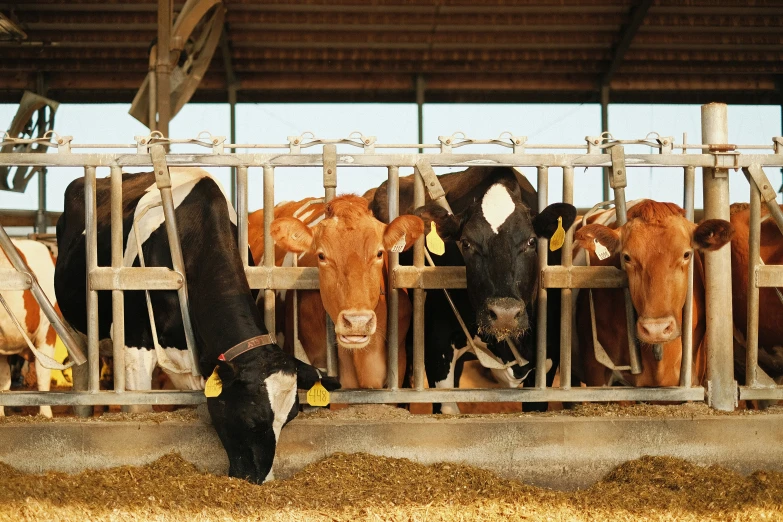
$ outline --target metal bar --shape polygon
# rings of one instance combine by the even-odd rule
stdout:
[[[36,217],[35,231],[40,234],[45,234],[48,230],[48,219],[46,209],[47,205],[46,196],[46,179],[47,169],[43,167],[38,173],[38,207]],[[39,123],[42,121],[39,114]]]
[[[14,269],[9,269],[5,268],[0,270],[0,291],[22,291],[30,289],[32,285],[32,279],[28,276]]]
[[[184,280],[180,274],[166,267],[126,267],[117,269],[113,267],[98,267],[89,273],[89,286],[95,290],[177,290],[181,287]]]
[[[748,386],[739,386],[739,400],[743,400],[747,401],[754,400],[783,400],[783,386],[781,386],[770,388],[751,388]]]
[[[601,119],[601,128],[602,134],[608,132],[608,111],[610,88],[609,84],[602,84],[600,93]],[[601,201],[608,201],[610,197],[609,194],[609,185],[610,171],[609,167],[602,168],[602,197]]]
[[[244,268],[249,265],[248,259],[249,257],[248,248],[248,169],[245,165],[236,168],[236,178],[231,178],[236,180],[236,207],[238,219],[238,242],[240,255],[242,262]]]
[[[636,34],[641,26],[648,11],[653,4],[653,0],[641,0],[634,6],[630,10],[628,22],[623,28],[617,43],[612,52],[612,58],[608,68],[602,78],[602,84],[607,85],[610,83],[623,60]]]
[[[263,190],[264,212],[264,267],[271,270],[275,265],[275,249],[274,240],[271,234],[271,225],[274,218],[274,167],[270,166],[263,166]],[[267,287],[264,292],[264,321],[268,332],[276,333],[275,302],[275,291]]]
[[[571,351],[573,311],[572,304],[572,292],[571,288],[561,289],[561,320],[560,343],[560,388],[566,390],[571,388]],[[573,204],[574,188],[574,169],[570,167],[563,167],[563,203]],[[562,264],[565,269],[570,269],[572,265],[573,253],[573,227],[569,227],[566,233],[562,249]]]
[[[166,230],[173,267],[176,272],[182,276],[182,284],[177,291],[186,342],[191,361],[191,374],[197,377],[201,375],[199,364],[199,350],[196,342],[190,315],[187,285],[187,275],[177,225],[171,185],[171,180],[166,159],[166,154],[163,146],[157,144],[150,147],[151,156],[155,173],[156,184],[159,190],[164,214]]]
[[[413,385],[415,390],[423,390],[425,383],[424,352],[425,348],[424,314],[425,294],[423,289],[415,288],[412,290],[413,296]],[[425,202],[425,192],[424,181],[416,169],[413,176],[414,184],[414,192],[413,197],[414,209],[423,206]],[[422,269],[424,265],[424,234],[416,242],[414,246],[413,259],[414,267]]]
[[[398,360],[399,354],[399,291],[390,284],[388,287],[387,308],[388,315],[387,324],[388,354],[387,379],[387,387],[391,390],[397,390],[399,378]],[[389,223],[399,216],[399,169],[395,167],[388,167],[388,187]],[[388,275],[390,283],[393,274],[399,263],[399,252],[389,252]]]
[[[98,266],[97,257],[97,219],[96,196],[96,167],[85,167],[85,180],[84,187],[85,203],[86,269],[88,274]],[[87,326],[88,360],[88,390],[93,393],[99,391],[100,366],[99,351],[99,326],[98,303],[98,292],[88,287],[87,292],[87,311],[88,317]]]
[[[542,286],[538,288],[537,309],[537,350],[535,384],[536,388],[541,389],[546,388],[547,329],[547,322],[548,290]],[[548,205],[548,167],[537,166],[537,192],[539,213]],[[544,238],[538,238],[538,251],[539,277],[543,277],[542,273],[548,265],[548,240]]]
[[[627,276],[625,272],[614,267],[608,266],[575,266],[568,268],[557,266],[548,266],[543,272],[543,287],[548,288],[570,288],[574,289],[593,288],[622,288],[627,287]]]
[[[164,137],[169,137],[169,124],[171,116],[171,108],[170,47],[170,38],[172,27],[172,0],[158,0],[158,19],[155,72],[156,76],[156,100],[158,115],[157,130],[161,132]]]
[[[761,198],[766,204],[769,212],[779,229],[783,235],[783,211],[781,210],[777,201],[777,194],[763,170],[758,164],[752,164],[748,167],[742,169],[749,181],[752,178],[757,188],[761,194]]]
[[[330,403],[422,403],[445,402],[602,402],[626,400],[633,401],[701,401],[704,397],[704,387],[695,387],[686,389],[677,387],[663,388],[599,387],[591,388],[580,387],[567,390],[552,388],[543,389],[529,388],[508,389],[504,388],[488,389],[428,389],[419,391],[410,389],[390,390],[337,390],[330,393]],[[155,391],[115,393],[111,392],[81,393],[55,391],[45,392],[5,392],[0,395],[0,406],[72,405],[125,405],[144,404],[197,405],[207,401],[202,391]],[[783,398],[783,388],[763,390],[750,390],[743,388],[744,393],[758,395],[762,398],[773,397]],[[306,403],[306,392],[300,392],[300,402]]]
[[[419,74],[416,78],[416,97],[417,109],[418,143],[420,144],[424,143],[423,128],[423,109],[425,98],[426,83],[423,75]],[[423,154],[423,149],[419,148],[418,152]]]
[[[685,304],[683,309],[682,330],[682,354],[680,374],[680,386],[687,387],[692,386],[693,346],[693,282],[696,253],[692,251],[691,260],[688,269],[688,279]],[[687,166],[684,170],[684,201],[685,217],[690,221],[694,221],[695,169]]]
[[[730,411],[735,408],[737,397],[737,387],[733,377],[733,321],[726,319],[732,317],[731,282],[727,275],[731,273],[731,262],[730,249],[725,247],[716,251],[704,253],[705,264],[706,316],[706,338],[708,342],[708,402],[714,409]],[[727,168],[705,168],[703,173],[704,211],[706,219],[729,219],[729,182]],[[718,103],[711,103],[701,107],[702,121],[702,140],[704,144],[727,144],[728,138],[727,105]]]
[[[750,194],[749,239],[748,254],[747,324],[746,337],[746,386],[753,388],[758,386],[757,370],[758,366],[759,303],[759,289],[757,285],[753,284],[759,264],[760,256],[761,201],[761,196],[759,188],[753,178],[749,176]]]
[[[783,287],[783,266],[779,265],[768,265],[764,266],[757,266],[755,279],[750,281],[750,285],[755,283],[756,288],[778,288]]]
[[[125,391],[125,323],[124,292],[120,290],[112,290],[112,331],[114,392],[121,393]],[[120,269],[123,264],[123,223],[122,200],[122,167],[111,167],[111,263],[113,269]]]
[[[336,196],[336,187],[337,183],[336,168],[337,163],[336,152],[336,145],[332,144],[327,144],[323,146],[322,164],[323,162],[323,182],[326,204]],[[337,350],[338,350],[334,328],[334,324],[332,319],[325,311],[326,335],[327,365],[327,372],[329,376],[338,376],[339,370],[339,360]]]
[[[624,149],[622,145],[615,145],[610,150],[612,165],[610,176],[610,185],[614,192],[614,198],[616,214],[617,226],[622,227],[627,221],[625,190],[627,183]],[[627,338],[629,352],[630,372],[635,375],[642,373],[642,366],[640,348],[636,341],[635,328],[635,311],[629,289],[625,288],[624,292]],[[621,265],[624,271],[624,262],[621,256]]]

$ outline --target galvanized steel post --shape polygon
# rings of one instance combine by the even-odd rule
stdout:
[[[274,167],[266,165],[263,168],[263,189],[264,211],[264,266],[272,269],[275,265],[275,249],[274,240],[271,234],[271,225],[274,218]],[[268,331],[276,335],[275,300],[275,293],[274,289],[264,288],[264,321]]]
[[[239,253],[242,261],[243,267],[247,267],[249,263],[248,238],[248,167],[244,166],[240,166],[236,168],[236,203]]]
[[[561,293],[561,321],[560,344],[560,389],[571,389],[571,358],[572,314],[572,288],[562,288]],[[574,188],[574,167],[563,167],[563,203],[573,204]],[[571,269],[573,258],[573,226],[567,230],[562,250],[562,265],[567,269]]]
[[[328,144],[323,146],[323,183],[326,203],[332,200],[336,194],[337,179],[336,174],[336,145]],[[334,325],[331,317],[325,312],[326,332],[327,368],[327,374],[330,376],[337,376],[339,372],[339,363]]]
[[[424,389],[425,382],[424,353],[425,348],[424,325],[424,315],[425,291],[420,288],[413,288],[413,371],[414,389],[419,390]],[[423,179],[418,169],[414,169],[414,208],[419,208],[425,204],[425,188]],[[424,267],[424,234],[415,242],[413,256],[414,267],[420,270]]]
[[[693,283],[694,267],[696,262],[694,257],[695,253],[692,251],[691,261],[688,268],[688,279],[685,304],[683,311],[682,328],[682,355],[680,373],[680,386],[687,387],[692,387],[693,345],[692,329],[693,323]],[[685,167],[684,172],[684,206],[686,217],[690,222],[694,220],[695,167]]]
[[[705,252],[706,328],[706,337],[708,344],[708,376],[707,397],[708,403],[717,410],[732,411],[736,405],[738,389],[733,377],[733,321],[727,318],[732,318],[731,271],[730,247],[726,246],[716,251]],[[703,172],[704,206],[704,219],[729,219],[729,189],[728,168],[708,168],[704,167]],[[728,138],[727,105],[718,103],[713,103],[702,106],[702,140],[704,144],[721,145],[727,144]]]
[[[89,274],[98,267],[97,256],[97,220],[96,197],[96,168],[88,165],[85,169],[84,193],[85,197],[85,230],[87,285],[87,304],[88,320],[87,325],[88,355],[88,390],[94,393],[99,391],[100,366],[99,351],[99,326],[98,303],[98,292],[89,288]]]
[[[547,344],[547,309],[548,301],[547,290],[543,285],[543,273],[548,264],[548,240],[544,238],[538,238],[539,281],[537,307],[537,346],[535,387],[541,389],[546,388],[546,366]],[[548,204],[548,166],[537,166],[537,183],[538,209],[540,213]]]
[[[170,104],[171,96],[170,65],[170,38],[172,27],[172,0],[158,0],[158,18],[155,73],[156,77],[156,102],[158,115],[157,130],[161,132],[164,137],[169,137],[169,123],[171,115],[171,108]]]
[[[752,388],[759,386],[757,370],[758,362],[759,307],[759,288],[756,284],[760,255],[761,200],[761,194],[753,178],[749,176],[748,180],[750,187],[749,245],[748,252],[748,290],[746,344],[746,386]]]
[[[121,393],[125,391],[125,339],[124,294],[123,290],[112,290],[112,331],[114,392]],[[111,185],[111,263],[113,269],[117,270],[123,267],[123,223],[122,200],[122,168],[118,166],[111,166]]]
[[[387,387],[392,390],[398,390],[398,371],[399,327],[399,291],[393,285],[394,270],[399,265],[399,253],[389,251],[388,270],[387,319],[388,361],[387,372]],[[388,169],[388,187],[389,223],[399,216],[399,168],[391,165]]]

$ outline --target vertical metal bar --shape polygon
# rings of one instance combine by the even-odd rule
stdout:
[[[541,389],[546,388],[546,366],[547,344],[547,306],[548,302],[547,289],[541,285],[542,274],[548,263],[548,240],[544,238],[538,238],[539,281],[537,308],[537,348],[535,386]],[[548,204],[548,167],[537,166],[537,190],[539,211],[543,210]]]
[[[392,390],[398,389],[398,376],[399,322],[399,291],[391,285],[395,267],[399,265],[399,252],[389,252],[388,275],[389,281],[387,299],[387,330],[388,350],[387,387]],[[389,223],[399,216],[399,168],[391,165],[388,169],[388,189],[387,193],[389,209]]]
[[[413,290],[413,372],[414,388],[418,390],[424,389],[425,374],[424,363],[424,332],[424,312],[425,294],[423,289],[417,288]],[[425,192],[424,181],[417,169],[414,169],[414,209],[423,206],[425,202]],[[416,242],[414,246],[413,258],[414,266],[420,270],[424,265],[424,234]]]
[[[693,279],[696,253],[692,252],[691,260],[688,270],[688,279],[685,306],[683,310],[682,329],[682,356],[680,374],[680,386],[688,388],[692,386],[693,346]],[[687,166],[684,170],[684,206],[686,217],[690,222],[694,220],[695,167]]]
[[[158,0],[158,20],[156,48],[157,52],[156,61],[157,110],[159,116],[157,128],[165,137],[169,138],[169,123],[171,115],[170,96],[171,87],[170,80],[170,35],[172,27],[172,0]]]
[[[758,387],[757,370],[758,365],[759,301],[759,289],[755,284],[760,255],[761,198],[759,188],[752,177],[748,176],[750,187],[750,209],[748,263],[748,291],[746,345],[746,387]]]
[[[561,292],[561,321],[560,344],[560,389],[571,389],[571,368],[572,362],[571,358],[572,324],[572,288],[563,288]],[[563,168],[563,202],[573,204],[574,184],[574,167],[567,166]],[[572,267],[573,247],[573,231],[570,227],[566,233],[565,239],[562,249],[562,265],[567,268]]]
[[[323,182],[326,204],[336,196],[336,145],[330,144],[323,146]],[[326,325],[327,372],[328,376],[337,376],[339,371],[339,364],[336,339],[332,318],[326,313],[325,321]]]
[[[420,73],[416,78],[416,95],[417,111],[418,133],[418,143],[422,145],[424,140],[423,133],[423,108],[425,97],[425,90],[426,86],[424,76]],[[423,153],[423,149],[419,148],[419,153]]]
[[[602,133],[608,132],[608,115],[609,93],[609,85],[602,85],[601,90],[601,127]],[[602,201],[609,201],[609,187],[610,189],[609,180],[610,174],[609,167],[605,167],[603,170],[602,179]]]
[[[229,85],[228,92],[230,111],[230,140],[232,144],[236,144],[236,85]],[[238,206],[237,183],[237,168],[232,166],[231,173],[230,197],[233,205]],[[237,149],[232,149],[229,152],[237,153]]]
[[[240,166],[236,168],[236,182],[237,186],[236,199],[236,207],[238,219],[238,244],[243,266],[248,266],[248,191],[248,167],[244,166]],[[274,260],[273,252],[272,256]]]
[[[87,304],[88,322],[87,327],[89,392],[99,392],[99,327],[98,304],[98,293],[89,288],[89,274],[98,267],[97,258],[96,173],[96,168],[88,165],[85,169],[85,222],[87,279],[88,283],[87,294]]]
[[[275,249],[274,242],[271,232],[271,225],[274,218],[274,166],[263,166],[263,173],[264,224],[264,267],[271,268],[275,266]],[[275,290],[266,288],[264,291],[264,321],[268,331],[276,335],[275,312]]]
[[[149,72],[149,111],[148,109],[149,128],[150,132],[157,130],[157,74],[154,70]]]
[[[730,249],[725,247],[716,251],[705,252],[706,322],[706,338],[708,342],[708,403],[716,410],[732,411],[736,405],[737,389],[733,376],[733,322],[726,319],[732,317],[731,272],[731,262]],[[727,168],[704,168],[703,180],[704,196],[704,219],[729,219],[729,182]],[[712,103],[702,106],[702,140],[704,144],[727,144],[728,138],[727,105],[718,103]]]
[[[41,234],[47,233],[48,221],[47,213],[46,188],[46,182],[47,168],[43,166],[38,173],[38,207],[36,217],[35,229],[36,233]],[[42,122],[41,118],[39,110],[39,122]]]
[[[120,290],[112,290],[112,329],[114,390],[118,393],[125,392],[125,333],[124,310],[124,292]],[[123,266],[123,228],[122,195],[122,170],[120,166],[111,166],[111,260],[112,268],[119,269]]]

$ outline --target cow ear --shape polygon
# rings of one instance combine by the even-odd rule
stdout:
[[[595,239],[611,253],[617,252],[620,248],[621,244],[621,240],[619,232],[603,225],[597,224],[591,224],[583,227],[576,231],[574,237],[581,247],[590,251],[595,251]]]
[[[562,218],[562,228],[567,231],[574,222],[577,213],[576,208],[572,205],[564,203],[556,203],[548,206],[534,218],[532,223],[536,234],[539,237],[550,239],[558,227],[558,218]]]
[[[734,233],[734,227],[730,222],[719,219],[710,219],[702,222],[695,229],[693,235],[692,246],[697,249],[707,251],[715,251],[731,241]]]
[[[285,217],[276,219],[271,223],[271,233],[277,245],[287,251],[296,253],[300,253],[308,251],[312,245],[313,237],[311,230],[303,223],[295,218]]]
[[[238,375],[238,371],[236,367],[233,363],[226,361],[218,361],[217,371],[223,387],[226,388],[230,387],[237,379]]]
[[[456,241],[461,236],[462,230],[462,221],[458,216],[451,214],[445,209],[435,203],[430,203],[422,207],[417,208],[414,212],[415,215],[420,216],[424,223],[424,229],[429,231],[431,227],[430,223],[434,222],[439,236],[444,240]]]
[[[424,224],[421,218],[409,215],[405,215],[396,218],[384,229],[383,242],[384,249],[389,250],[405,235],[405,245],[403,250],[409,249],[423,233],[424,229]]]

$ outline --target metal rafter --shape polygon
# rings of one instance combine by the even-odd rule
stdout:
[[[614,48],[613,56],[608,68],[602,79],[602,85],[609,85],[618,68],[630,46],[635,36],[642,24],[649,9],[653,5],[653,0],[642,0],[631,10],[628,24],[624,26],[619,40],[617,44]]]

